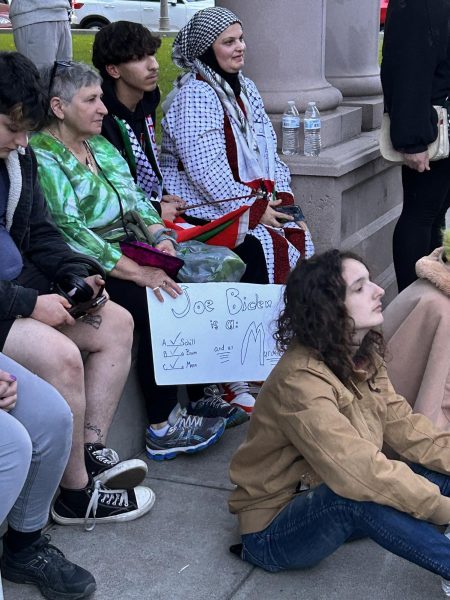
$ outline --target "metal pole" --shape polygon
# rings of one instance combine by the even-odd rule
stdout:
[[[170,21],[168,9],[168,0],[160,0],[160,10],[159,29],[161,32],[170,31]]]

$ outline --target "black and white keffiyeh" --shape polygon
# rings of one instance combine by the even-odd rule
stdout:
[[[200,57],[214,42],[221,33],[231,25],[235,23],[242,24],[239,18],[232,12],[226,8],[218,7],[210,7],[197,12],[179,32],[176,37],[173,45],[172,56],[174,63],[181,68],[186,69],[192,69],[194,66],[194,61]]]
[[[241,72],[238,76],[241,90],[240,98],[245,108],[245,114],[239,105],[233,90],[229,84],[219,73],[203,62],[200,58],[216,40],[225,29],[236,23],[242,24],[239,18],[228,9],[220,7],[215,7],[202,10],[195,14],[176,36],[173,47],[172,58],[177,65],[185,69],[189,69],[189,73],[181,77],[175,82],[173,90],[169,94],[163,104],[163,111],[167,113],[174,98],[181,87],[186,84],[190,77],[197,73],[214,89],[230,119],[232,125],[238,132],[237,139],[242,159],[241,163],[246,165],[246,175],[250,181],[258,178],[261,170],[265,170],[264,159],[261,155],[253,127],[252,111],[248,101],[248,96],[244,78]]]

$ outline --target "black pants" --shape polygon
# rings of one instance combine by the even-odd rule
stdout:
[[[132,282],[110,277],[106,281],[106,288],[112,300],[127,309],[133,317],[136,328],[140,333],[137,360],[137,372],[142,391],[145,398],[148,417],[150,423],[160,423],[165,421],[177,402],[177,386],[158,386],[155,380],[146,294],[146,288],[138,286]]]
[[[416,261],[427,255],[442,244],[442,231],[445,227],[445,215],[450,205],[450,158],[430,163],[431,170],[421,173],[404,166],[402,170],[402,177],[404,198],[403,209],[394,231],[393,244],[393,256],[399,292],[416,280],[415,267]]]
[[[269,283],[268,273],[263,249],[258,239],[251,235],[246,234],[243,243],[232,249],[243,261],[246,265],[246,269],[240,281],[244,283],[265,284]],[[185,217],[186,221],[194,225],[202,225],[208,223],[208,221],[194,217]]]

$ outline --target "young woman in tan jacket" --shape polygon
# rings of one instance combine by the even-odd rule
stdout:
[[[350,539],[369,537],[386,549],[448,579],[450,575],[450,540],[431,524],[446,525],[450,520],[450,434],[437,430],[425,416],[413,413],[404,398],[396,394],[388,378],[383,358],[383,339],[378,330],[383,321],[382,304],[383,290],[371,280],[367,268],[356,256],[335,249],[300,262],[289,277],[284,295],[285,306],[279,318],[276,337],[279,347],[286,351],[264,385],[258,397],[246,440],[233,457],[230,469],[231,481],[237,485],[229,501],[230,510],[238,515],[243,544],[231,548],[245,560],[270,571],[312,567]],[[392,460],[383,453],[384,441],[401,456],[401,460]]]

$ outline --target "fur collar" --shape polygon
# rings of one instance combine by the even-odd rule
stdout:
[[[444,253],[444,248],[440,247],[435,250],[428,256],[421,258],[416,264],[416,272],[419,278],[425,279],[429,281],[445,294],[450,297],[450,263],[445,263],[443,259]]]
[[[12,151],[5,160],[10,181],[10,185],[6,213],[6,227],[7,231],[10,231],[12,224],[14,214],[19,201],[22,189],[22,179],[18,153],[17,151]]]

